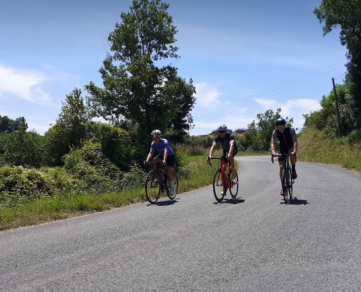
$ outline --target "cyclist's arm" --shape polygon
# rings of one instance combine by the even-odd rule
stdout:
[[[231,140],[230,143],[229,155],[232,155],[233,153],[234,146],[235,140]]]
[[[212,157],[212,155],[214,151],[214,149],[217,144],[218,143],[214,142],[213,143],[210,150],[209,157]]]
[[[147,155],[146,163],[149,163],[149,161],[153,155],[153,152],[149,152],[148,157]]]
[[[275,130],[274,130],[271,137],[271,150],[273,155],[276,155],[277,154],[275,150],[275,142],[277,138],[277,135]]]
[[[273,141],[271,141],[271,150],[273,155],[276,155],[277,154],[275,150],[275,142]]]
[[[297,153],[298,144],[297,137],[296,133],[294,128],[291,128],[292,139],[293,141],[294,146],[293,149],[293,153]]]
[[[168,151],[169,150],[165,149],[163,157],[163,164],[166,164],[167,156],[168,155]]]
[[[297,137],[298,136],[294,136],[292,137],[294,145],[293,150],[294,148],[293,152],[296,153],[297,153],[298,144]]]

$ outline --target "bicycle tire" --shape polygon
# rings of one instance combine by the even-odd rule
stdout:
[[[169,199],[174,200],[176,196],[178,193],[178,186],[179,188],[178,181],[178,177],[176,172],[173,168],[172,172],[174,179],[174,187],[175,191],[173,195],[170,194],[170,188],[169,179],[167,179],[167,188],[166,193],[167,191],[167,197],[168,195]]]
[[[236,173],[236,177],[232,180],[230,180],[230,186],[231,184],[230,190],[230,194],[232,198],[236,198],[238,193],[239,183],[238,177],[238,173]]]
[[[217,169],[214,175],[213,182],[213,189],[215,198],[218,202],[222,202],[223,199],[226,193],[226,187],[222,177],[222,174],[221,169]],[[223,189],[223,193],[222,195],[222,191]]]
[[[285,170],[287,169],[283,170],[282,189],[283,187],[283,195],[285,203],[286,204],[288,204],[290,201],[288,185],[288,179],[287,170]]]
[[[291,169],[289,166],[288,170],[289,182],[288,186],[289,192],[290,200],[294,199],[293,194],[293,182]]]
[[[160,195],[160,179],[156,171],[155,170],[151,170],[148,174],[145,183],[145,190],[147,199],[151,204],[155,204],[158,200]]]

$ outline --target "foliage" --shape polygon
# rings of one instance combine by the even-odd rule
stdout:
[[[129,171],[131,165],[135,159],[135,149],[132,142],[131,135],[125,130],[118,127],[102,123],[97,123],[92,125],[91,131],[91,135],[99,139],[102,148],[102,152],[111,162],[124,171]]]
[[[51,169],[45,168],[39,170],[33,169],[27,169],[20,166],[12,167],[7,166],[0,168],[0,202],[2,206],[14,206],[35,198],[45,197],[57,195],[69,195],[78,191],[81,187],[81,183],[68,175],[62,169],[56,168]]]
[[[67,94],[65,101],[62,101],[62,108],[55,125],[50,128],[46,134],[46,148],[50,159],[49,164],[58,165],[62,165],[62,157],[69,152],[71,147],[80,147],[82,144],[88,137],[91,116],[85,105],[84,100],[80,93],[82,93],[80,89],[75,88],[68,96]]]
[[[4,149],[4,155],[3,159],[6,164],[19,166],[21,165],[25,166],[29,166],[40,167],[43,163],[44,153],[42,136],[33,131],[26,133],[27,126],[20,125],[18,129],[18,132],[10,134],[9,140]]]
[[[238,141],[237,145],[240,150],[257,151],[266,151],[270,149],[270,143],[273,132],[275,128],[275,121],[281,117],[281,108],[278,108],[274,113],[272,109],[268,110],[263,114],[257,114],[256,119],[252,121],[252,123],[248,125],[248,130],[244,133],[242,138]],[[286,126],[291,127],[293,122],[293,118],[289,119],[286,116]]]
[[[322,131],[315,129],[317,128],[308,127],[301,132],[298,139],[300,146],[298,150],[298,160],[303,161],[326,163],[338,164],[349,169],[353,169],[357,171],[361,172],[361,130],[356,131],[349,135],[338,138],[334,138],[332,139]]]
[[[138,148],[142,148],[151,141],[149,134],[154,128],[160,128],[163,132],[168,128],[181,132],[190,128],[192,121],[190,111],[195,101],[193,94],[196,92],[191,79],[188,83],[177,75],[177,68],[170,66],[157,67],[155,61],[167,58],[178,58],[177,52],[178,48],[172,45],[175,41],[176,28],[172,23],[172,18],[167,11],[169,5],[158,0],[151,1],[145,0],[134,0],[129,12],[121,14],[122,23],[116,23],[114,31],[109,34],[110,49],[114,55],[108,55],[99,71],[102,76],[104,89],[98,87],[92,82],[84,88],[90,93],[89,104],[97,115],[113,122],[121,123],[128,120],[138,125]]]
[[[335,137],[338,135],[337,130],[338,127],[337,120],[334,91],[332,90],[328,96],[323,96],[321,102],[320,100],[321,109],[312,113],[303,115],[305,118],[304,127],[313,127],[319,130],[323,130],[325,134],[331,137]],[[346,135],[350,133],[355,129],[357,129],[357,122],[354,111],[355,103],[351,93],[352,89],[345,85],[339,85],[336,87],[339,109],[340,125],[341,129],[340,130],[342,136]]]
[[[350,96],[348,97],[353,106],[350,110],[351,111],[348,115],[353,116],[356,123],[356,127],[350,127],[349,131],[355,130],[361,126],[361,0],[322,0],[321,5],[317,8],[315,8],[314,12],[318,19],[325,24],[323,28],[324,36],[334,29],[340,26],[340,38],[341,44],[346,46],[348,50],[347,56],[349,60],[348,64],[346,65],[348,73],[346,75],[346,84],[350,90]]]
[[[0,114],[0,133],[9,133],[16,132],[20,126],[24,126],[26,127],[28,126],[24,117],[20,117],[15,119],[15,120],[10,119],[8,116],[3,116],[3,118]]]

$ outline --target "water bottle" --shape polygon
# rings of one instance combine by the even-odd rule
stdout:
[[[161,172],[162,176],[162,179],[165,180],[164,172]]]

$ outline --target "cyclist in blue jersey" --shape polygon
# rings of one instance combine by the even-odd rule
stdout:
[[[150,151],[144,164],[148,164],[153,155],[156,150],[160,154],[153,159],[154,162],[162,162],[162,164],[167,166],[166,171],[169,181],[170,187],[170,194],[173,195],[175,191],[174,186],[174,178],[172,172],[175,162],[175,158],[174,153],[167,140],[162,138],[161,139],[162,134],[160,130],[155,130],[151,133],[153,140],[151,144]]]
[[[207,161],[210,161],[211,158],[215,148],[218,142],[222,143],[223,152],[223,156],[224,156],[228,159],[230,163],[232,168],[231,179],[234,179],[236,176],[236,170],[234,166],[234,158],[233,158],[236,154],[238,152],[234,134],[230,132],[226,132],[228,127],[224,124],[218,127],[218,134],[215,138],[211,147],[209,155]],[[226,153],[228,153],[227,155],[226,157]]]
[[[273,155],[277,155],[275,145],[275,144],[278,139],[280,148],[279,152],[280,154],[285,153],[289,154],[292,167],[292,178],[295,179],[297,178],[297,175],[295,167],[296,163],[296,156],[298,144],[297,137],[296,133],[294,128],[285,126],[286,122],[283,118],[280,118],[275,121],[275,125],[277,129],[273,131],[271,141],[271,150]],[[279,171],[281,182],[282,180],[282,174],[283,162],[281,158],[279,158],[280,172]],[[283,195],[283,188],[280,194]]]

